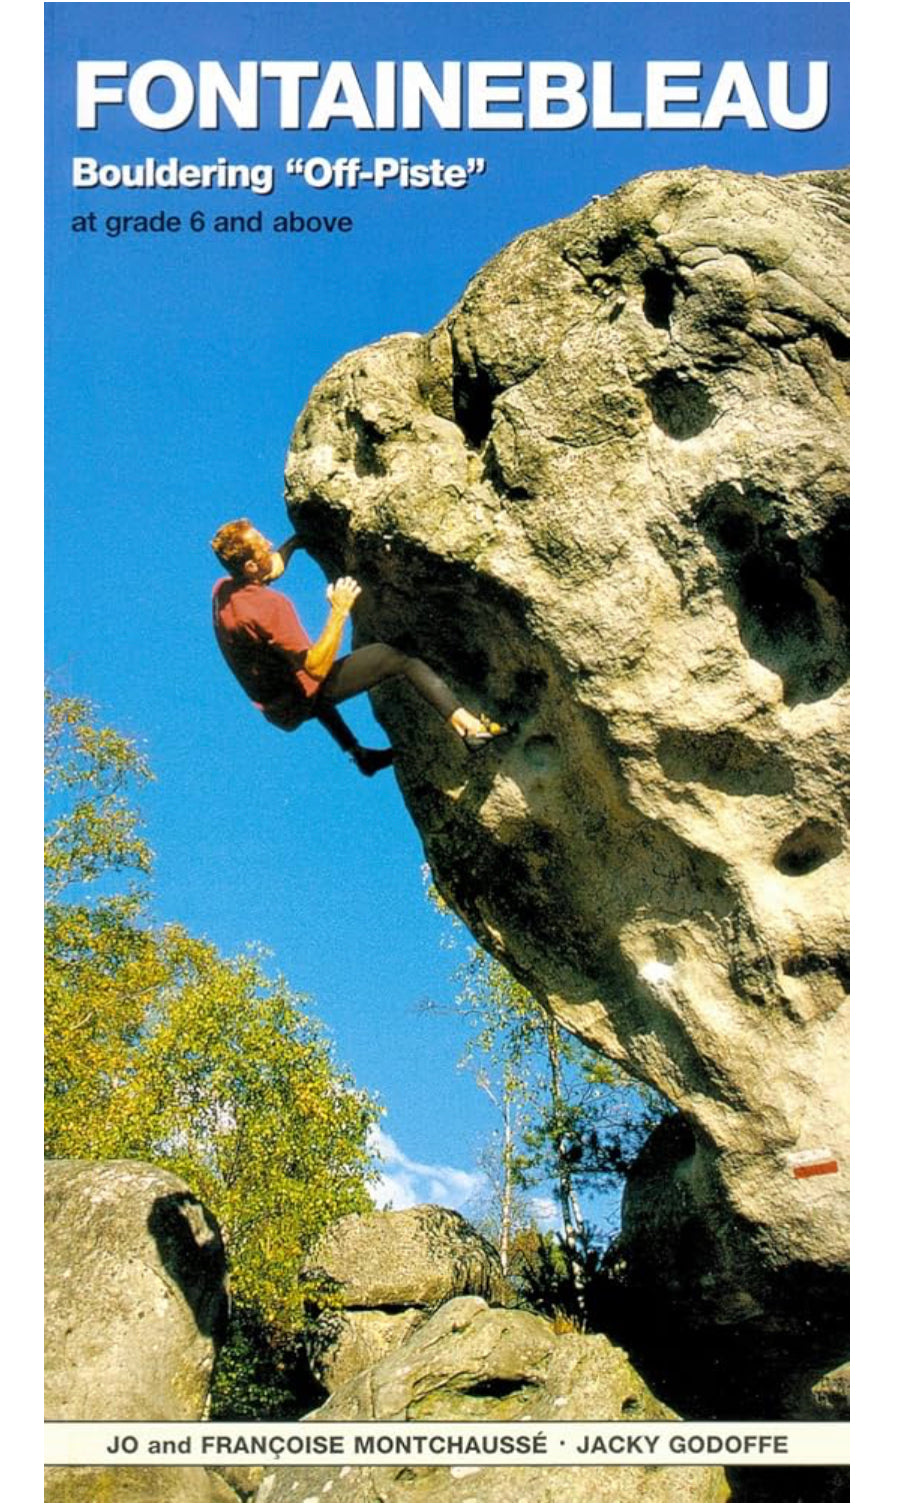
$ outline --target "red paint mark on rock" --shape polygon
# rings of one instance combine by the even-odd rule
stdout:
[[[786,1157],[794,1178],[800,1179],[837,1173],[839,1168],[837,1160],[830,1149],[817,1149],[813,1150],[800,1150],[793,1152]]]

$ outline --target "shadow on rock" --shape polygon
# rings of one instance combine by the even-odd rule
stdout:
[[[191,1310],[199,1331],[219,1346],[225,1338],[228,1318],[228,1303],[223,1285],[226,1269],[225,1253],[216,1220],[191,1194],[180,1192],[154,1198],[148,1220],[149,1231],[156,1243],[163,1269],[181,1293]]]

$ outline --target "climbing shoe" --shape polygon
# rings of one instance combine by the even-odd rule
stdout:
[[[394,761],[395,753],[393,749],[372,749],[359,746],[350,754],[358,769],[365,777],[371,777],[381,770],[391,767]]]
[[[469,751],[478,751],[483,749],[494,740],[509,736],[513,733],[513,728],[509,726],[501,726],[483,713],[480,717],[484,729],[478,732],[468,733],[462,736],[463,741]]]

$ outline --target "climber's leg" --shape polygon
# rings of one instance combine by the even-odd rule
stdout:
[[[447,721],[460,709],[459,701],[443,681],[422,661],[383,643],[371,643],[336,661],[317,695],[317,711],[344,701],[366,691],[395,676],[404,676],[427,702]]]
[[[392,677],[403,676],[464,741],[470,750],[479,750],[496,738],[510,732],[491,721],[479,718],[463,708],[445,682],[424,662],[384,643],[371,643],[336,661],[316,696],[316,717],[320,718],[337,704],[375,687]]]
[[[316,710],[315,718],[332,737],[336,743],[346,754],[351,755],[358,749],[359,743],[356,737],[344,720],[334,707],[327,706]]]
[[[369,777],[393,764],[395,754],[389,749],[382,750],[368,748],[361,745],[354,734],[336,709],[331,704],[316,709],[315,718],[331,736],[336,743],[354,762],[362,774]]]

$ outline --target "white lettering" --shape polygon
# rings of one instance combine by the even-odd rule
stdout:
[[[407,61],[402,66],[402,128],[410,130],[422,129],[422,101],[428,106],[433,117],[441,129],[458,130],[462,125],[462,64],[455,61],[443,62],[442,91],[438,90],[426,67],[419,62]]]
[[[311,61],[272,61],[263,62],[261,66],[262,77],[280,80],[280,109],[279,124],[281,129],[298,131],[301,127],[301,85],[303,80],[319,78],[319,63]]]
[[[802,112],[792,112],[789,103],[789,63],[785,61],[774,61],[769,63],[769,111],[776,125],[797,131],[815,129],[826,119],[829,107],[829,65],[827,61],[811,61],[808,65],[808,97],[806,106]]]
[[[524,73],[524,64],[518,61],[472,62],[468,66],[468,125],[470,129],[523,129],[526,121],[522,112],[490,111],[491,104],[520,103],[521,89],[519,85],[492,83],[492,79],[504,77],[521,78]]]
[[[372,130],[375,125],[352,63],[339,61],[330,63],[308,122],[308,130],[326,130],[332,119],[348,119],[360,130]]]
[[[746,65],[743,61],[728,61],[722,67],[702,122],[703,129],[719,129],[727,117],[743,117],[750,128],[756,130],[767,130],[767,123]]]
[[[132,74],[128,88],[128,102],[133,115],[140,124],[155,130],[169,130],[185,124],[191,116],[195,105],[195,85],[187,70],[177,63],[164,59],[144,63]],[[174,94],[172,105],[162,111],[154,110],[149,97],[152,86],[158,79],[167,79],[172,86]]]
[[[376,129],[394,130],[398,124],[397,95],[397,65],[391,61],[381,61],[376,64],[375,119]]]
[[[211,58],[190,69],[170,59],[153,59],[132,68],[125,60],[79,60],[76,65],[76,123],[79,130],[98,130],[103,107],[126,107],[141,126],[160,132],[180,128],[192,120],[204,132],[233,126],[246,132],[261,128],[264,107],[281,131],[324,131],[342,121],[361,131],[423,130],[572,130],[589,123],[594,130],[718,130],[731,119],[756,132],[775,127],[795,131],[813,130],[826,120],[830,106],[829,62],[807,61],[806,94],[795,75],[795,109],[791,104],[790,62],[776,59],[768,63],[767,102],[763,75],[738,58],[721,62],[703,109],[701,60],[647,60],[641,109],[615,109],[616,70],[612,60],[593,60],[590,67],[565,59],[442,61],[437,72],[418,60],[382,60],[361,72],[349,60],[243,60],[230,69]],[[303,86],[308,81],[318,81],[311,110]]]
[[[213,130],[219,127],[219,107],[222,102],[235,125],[241,129],[256,130],[259,124],[259,64],[253,61],[242,61],[239,65],[239,91],[235,90],[221,65],[215,61],[201,61],[199,75],[199,124],[202,129]]]
[[[598,129],[640,129],[643,125],[643,115],[636,111],[615,111],[614,106],[614,66],[611,62],[601,61],[594,64],[593,73],[593,126]]]
[[[529,126],[534,129],[570,129],[578,127],[587,119],[588,106],[583,94],[586,76],[582,67],[571,62],[531,62],[529,73]],[[551,110],[552,102],[564,105],[564,110]]]
[[[96,129],[98,125],[98,105],[103,104],[122,104],[124,99],[123,89],[117,86],[107,87],[100,86],[99,80],[104,77],[127,77],[128,65],[126,61],[105,61],[93,60],[77,62],[77,128],[82,129]]]
[[[699,77],[703,71],[700,61],[648,61],[647,66],[647,103],[646,116],[648,129],[672,128],[683,129],[695,129],[701,126],[701,116],[699,112],[670,112],[666,107],[671,103],[696,103],[698,99],[698,87],[694,85],[670,84],[670,78],[689,77]]]

